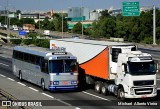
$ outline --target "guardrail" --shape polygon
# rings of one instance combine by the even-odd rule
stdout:
[[[1,89],[0,90],[0,95],[6,98],[6,100],[3,99],[4,100],[1,100],[1,97],[0,100],[1,101],[5,100],[4,101],[8,100],[6,101],[14,101],[19,100],[17,98],[5,91]],[[17,108],[20,109],[34,109],[28,106],[21,106]],[[13,106],[6,106],[7,109],[13,109],[11,107]]]

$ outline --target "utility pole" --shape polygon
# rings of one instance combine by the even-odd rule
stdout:
[[[82,20],[82,39],[83,37],[83,0],[81,0],[81,8]]]
[[[155,4],[153,7],[153,45],[156,45],[156,13]]]
[[[5,14],[4,12],[5,16],[5,25],[7,25],[7,21],[6,23],[7,19],[6,21],[7,17],[6,14],[7,16],[6,9],[6,5],[5,7]]]
[[[39,37],[41,35],[40,24],[40,11],[39,9],[38,15],[38,19],[39,23],[38,21],[39,25]],[[39,7],[40,5],[40,0],[39,1]]]
[[[7,38],[11,37],[10,36],[9,25],[10,27],[9,20],[9,7],[8,2],[10,1],[7,0]],[[9,38],[8,41],[9,42],[10,42]]]
[[[62,40],[63,38],[63,9],[62,11]]]

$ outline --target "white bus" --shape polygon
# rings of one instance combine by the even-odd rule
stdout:
[[[49,49],[37,47],[21,46],[15,46],[13,50],[12,64],[13,74],[17,76],[20,80],[25,80],[40,86],[43,90],[47,89],[52,91],[59,90],[74,90],[78,88],[78,71],[77,58],[70,53],[65,51],[65,48],[61,47],[56,47],[56,49],[49,50]]]

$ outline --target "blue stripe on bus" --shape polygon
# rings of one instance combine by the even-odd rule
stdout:
[[[73,72],[70,74],[73,75]]]
[[[50,86],[49,89],[50,90],[52,91],[57,90],[74,90],[78,88],[78,86]]]
[[[56,75],[59,75],[59,73],[56,73]]]

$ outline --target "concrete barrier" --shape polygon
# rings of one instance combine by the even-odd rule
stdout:
[[[124,39],[122,38],[115,38],[111,37],[110,40],[113,41],[120,42],[124,42]]]

